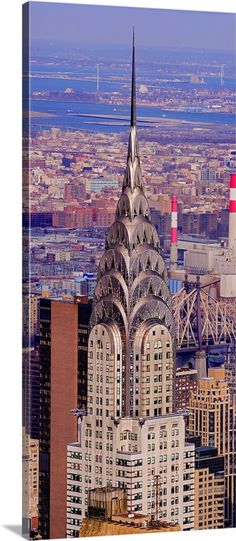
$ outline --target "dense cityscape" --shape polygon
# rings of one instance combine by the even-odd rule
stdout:
[[[49,131],[43,131],[33,138],[29,152],[31,178],[29,200],[25,198],[28,208],[24,208],[23,222],[26,227],[30,222],[32,227],[30,248],[31,256],[31,291],[36,293],[47,284],[61,290],[63,278],[68,280],[78,293],[81,286],[75,284],[76,275],[85,268],[88,272],[96,274],[97,265],[104,249],[104,243],[108,228],[113,222],[122,181],[122,172],[126,154],[125,136],[110,133],[109,140],[105,134],[99,134],[79,132],[64,132],[57,128],[53,128]],[[218,145],[195,143],[170,144],[162,145],[153,141],[144,141],[140,138],[142,143],[141,154],[147,194],[153,222],[157,227],[167,258],[170,233],[170,216],[171,194],[178,196],[178,224],[181,238],[192,235],[215,241],[227,238],[229,186],[227,163],[231,146],[226,144]],[[26,169],[26,191],[28,190]]]
[[[102,535],[229,528],[236,527],[236,437],[236,231],[235,60],[231,54],[193,50],[189,52],[164,50],[147,54],[135,47],[133,35],[132,77],[128,52],[104,53],[76,52],[45,55],[33,50],[29,78],[24,70],[23,201],[23,431],[23,532],[32,539],[83,537]]]

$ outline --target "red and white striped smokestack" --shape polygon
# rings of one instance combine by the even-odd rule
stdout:
[[[175,195],[173,195],[171,201],[171,248],[170,259],[171,267],[170,265],[171,270],[175,269],[177,266],[177,199]]]
[[[230,191],[229,212],[229,237],[228,241],[229,247],[230,249],[234,249],[236,252],[236,173],[234,172],[230,172]]]
[[[175,195],[173,195],[171,201],[171,244],[177,244],[177,199]]]

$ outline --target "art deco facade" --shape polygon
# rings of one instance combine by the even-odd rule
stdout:
[[[135,62],[133,45],[131,127],[129,139],[127,161],[121,196],[117,205],[115,221],[109,230],[105,252],[100,262],[91,318],[88,348],[88,398],[86,415],[79,420],[79,441],[68,446],[67,491],[67,536],[76,536],[87,510],[89,489],[109,486],[125,488],[127,492],[128,508],[130,513],[138,511],[173,524],[179,524],[182,529],[194,529],[194,446],[185,443],[185,425],[183,416],[175,413],[175,324],[172,312],[171,297],[167,282],[167,270],[161,254],[157,231],[151,223],[148,203],[144,190],[140,161],[136,123],[135,90]]]

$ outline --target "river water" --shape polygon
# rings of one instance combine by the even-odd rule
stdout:
[[[84,70],[80,72],[74,68],[66,72],[66,68],[60,70],[55,66],[46,66],[32,65],[32,76],[29,81],[30,94],[33,99],[30,100],[30,109],[34,112],[51,114],[51,117],[31,117],[31,130],[57,128],[65,129],[110,132],[120,132],[127,129],[130,110],[128,106],[123,105],[119,106],[97,103],[79,103],[68,101],[53,101],[46,99],[36,99],[31,93],[44,90],[55,91],[63,91],[68,87],[81,92],[96,92],[96,81],[94,70]],[[219,123],[231,125],[235,125],[235,115],[221,112],[187,111],[168,111],[158,107],[137,106],[137,114],[140,125],[146,127],[149,123],[143,124],[143,117],[163,118],[200,123]],[[117,79],[111,79],[111,73],[103,69],[101,76],[100,88],[101,92],[116,92],[122,89],[125,94],[129,95],[129,77],[127,72],[116,72]],[[148,86],[175,86],[179,89],[191,86],[183,77],[181,82],[160,82],[154,73],[146,74],[149,81]],[[221,84],[218,78],[210,78],[205,81],[209,88],[216,88]],[[96,115],[113,115],[116,119],[98,119]],[[225,81],[225,86],[231,88],[235,81],[230,79]],[[27,96],[27,79],[23,78],[24,95]],[[24,110],[27,110],[28,104],[26,99],[23,103]],[[81,113],[87,115],[95,115],[90,117],[77,116]],[[69,79],[54,78],[65,75]],[[121,116],[128,116],[127,120],[120,119]],[[86,79],[93,78],[93,80]]]

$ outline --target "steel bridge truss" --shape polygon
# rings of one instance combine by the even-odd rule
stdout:
[[[183,288],[178,293],[173,296],[173,308],[176,325],[177,345],[177,350],[192,349],[208,349],[210,346],[215,347],[225,345],[236,341],[236,320],[232,313],[235,311],[230,304],[221,299],[214,298],[212,295],[212,284],[216,284],[219,280],[206,285],[201,285],[199,276],[195,282],[188,282],[186,277]],[[231,302],[236,305],[236,299]]]

